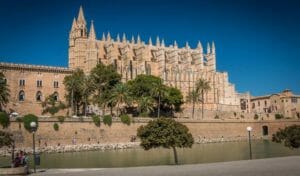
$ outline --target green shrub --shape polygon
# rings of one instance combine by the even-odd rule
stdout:
[[[234,114],[235,118],[237,114],[235,111]]]
[[[32,114],[28,114],[24,116],[23,119],[24,128],[28,131],[31,132],[31,130],[30,123],[32,122],[36,122],[37,127],[38,129],[38,117]]]
[[[107,115],[103,116],[103,123],[106,125],[111,126],[112,124],[112,119],[111,115]]]
[[[285,117],[281,114],[275,114],[275,119],[280,120],[278,119],[283,119]]]
[[[93,116],[92,117],[93,121],[96,126],[99,127],[100,127],[100,123],[101,124],[99,116],[95,115]]]
[[[124,114],[120,116],[121,120],[121,122],[129,126],[131,123],[131,118],[126,114]]]
[[[257,120],[259,117],[256,113],[254,116],[254,120]]]
[[[219,119],[219,116],[217,115],[216,114],[214,118],[216,119]]]
[[[53,126],[54,130],[57,131],[59,130],[59,126],[58,123],[54,123]]]
[[[297,113],[297,117],[299,120],[300,116],[300,113]]]
[[[0,123],[3,128],[7,128],[9,126],[10,122],[10,120],[8,114],[4,112],[0,112]]]
[[[60,123],[63,123],[65,121],[65,117],[63,116],[58,116],[57,118]]]
[[[240,116],[243,120],[244,119],[244,115],[241,114]]]

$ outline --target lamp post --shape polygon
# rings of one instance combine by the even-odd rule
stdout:
[[[34,173],[36,173],[36,163],[35,158],[36,160],[35,145],[35,134],[37,127],[36,121],[35,123],[34,121],[30,123],[31,130],[33,135],[33,154],[34,168]]]
[[[252,128],[253,127],[249,126],[247,128],[248,133],[249,145],[249,150],[250,160],[252,160],[252,154],[251,141],[251,134]]]

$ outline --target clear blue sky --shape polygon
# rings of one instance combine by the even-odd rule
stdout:
[[[175,39],[183,47],[188,40],[193,49],[199,39],[205,47],[207,42],[215,41],[217,56],[217,70],[222,71],[227,71],[231,82],[235,84],[239,92],[249,91],[254,95],[260,95],[278,92],[287,88],[292,89],[295,93],[300,94],[300,13],[300,1],[293,0],[215,0],[195,1],[188,0],[174,1],[151,0],[147,1],[135,0],[76,1],[66,0],[0,0],[0,61],[33,64],[59,66],[67,66],[68,48],[68,33],[70,29],[73,17],[78,15],[79,5],[83,5],[86,21],[94,20],[95,28],[99,39],[103,32],[110,31],[112,36],[125,32],[128,37],[139,34],[146,42],[151,35],[154,42],[157,35],[165,39],[167,45],[172,44]]]

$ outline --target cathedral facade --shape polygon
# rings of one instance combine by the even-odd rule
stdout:
[[[240,105],[240,100],[239,95],[236,91],[234,85],[229,82],[228,77],[228,73],[224,72],[218,72],[216,69],[216,50],[214,42],[208,43],[205,51],[200,41],[196,48],[191,48],[187,42],[184,48],[179,48],[176,41],[171,46],[165,46],[165,42],[157,37],[155,43],[153,43],[151,37],[147,43],[142,40],[140,36],[132,37],[129,41],[126,34],[118,35],[114,40],[109,33],[103,34],[101,39],[97,39],[93,22],[92,20],[88,31],[87,24],[82,7],[80,7],[78,17],[73,19],[71,30],[69,34],[69,68],[73,69],[78,68],[83,69],[87,74],[98,63],[110,64],[114,65],[117,70],[121,75],[124,82],[133,79],[140,74],[150,74],[161,78],[165,84],[180,89],[185,97],[194,89],[196,81],[202,78],[210,81],[211,90],[206,93],[205,98],[206,109],[217,110],[238,110]]]
[[[166,85],[175,87],[180,90],[185,98],[195,87],[195,82],[201,78],[209,81],[211,89],[205,94],[204,101],[205,101],[204,108],[208,110],[216,111],[234,111],[239,112],[241,109],[241,96],[244,101],[250,102],[250,95],[240,94],[237,93],[234,85],[229,82],[227,72],[218,72],[216,69],[216,50],[214,42],[208,43],[205,50],[200,41],[196,48],[191,48],[187,42],[184,48],[179,48],[175,40],[174,45],[165,46],[165,42],[157,37],[155,43],[150,39],[146,44],[139,36],[130,39],[124,34],[113,39],[109,33],[102,35],[101,39],[97,39],[93,21],[88,31],[82,7],[80,7],[78,17],[74,18],[69,35],[69,68],[16,64],[6,63],[0,62],[0,68],[5,76],[11,92],[10,101],[6,108],[7,111],[16,112],[20,114],[34,113],[41,116],[42,109],[41,102],[49,95],[55,93],[58,100],[66,103],[65,96],[65,89],[63,83],[64,76],[72,74],[73,70],[78,68],[83,70],[87,75],[94,68],[97,63],[112,64],[117,70],[121,74],[123,82],[134,79],[137,75],[144,74],[154,75],[161,78]],[[183,108],[188,109],[191,105],[185,103]]]

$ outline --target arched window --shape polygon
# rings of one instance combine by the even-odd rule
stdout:
[[[268,126],[263,126],[262,128],[263,132],[263,136],[267,136],[268,134]]]
[[[55,102],[56,101],[60,100],[59,99],[59,96],[57,92],[54,92],[53,94]]]
[[[36,101],[42,101],[42,95],[41,91],[38,91],[36,94]]]
[[[25,93],[22,89],[19,93],[19,97],[18,95],[19,101],[24,101],[25,99]]]

